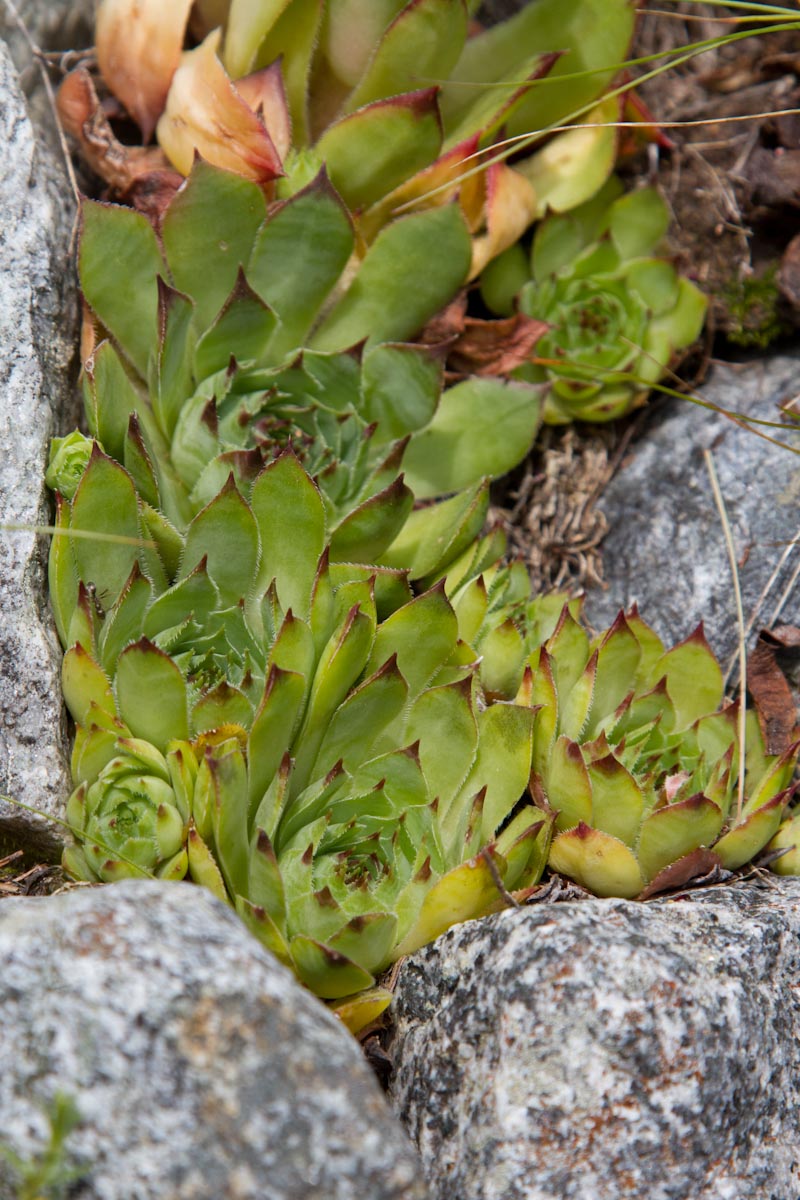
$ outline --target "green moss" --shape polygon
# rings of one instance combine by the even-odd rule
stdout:
[[[764,349],[779,337],[788,332],[788,326],[779,309],[779,293],[776,281],[777,265],[773,265],[760,275],[731,281],[720,297],[727,310],[728,325],[725,332],[729,341],[740,346]]]

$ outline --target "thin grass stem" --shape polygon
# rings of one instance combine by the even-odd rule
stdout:
[[[714,463],[712,451],[706,448],[703,453],[715,501],[721,521],[732,574],[738,629],[738,648],[740,667],[740,683],[738,708],[739,771],[737,785],[737,825],[741,820],[744,802],[746,747],[746,707],[747,663],[745,622],[735,545],[724,499]]]

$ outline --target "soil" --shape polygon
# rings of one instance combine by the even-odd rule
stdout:
[[[25,862],[25,851],[19,850],[0,859],[0,899],[10,896],[36,896],[53,894],[67,883],[60,867],[52,864],[37,864],[32,866]]]

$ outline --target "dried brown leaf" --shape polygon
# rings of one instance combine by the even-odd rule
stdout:
[[[640,894],[636,899],[645,900],[658,894],[680,888],[692,881],[708,875],[722,864],[719,857],[710,850],[699,848],[661,870]]]
[[[157,147],[127,147],[116,138],[89,72],[81,67],[71,72],[65,77],[57,96],[58,113],[65,132],[75,138],[89,167],[119,195],[125,195],[134,184],[153,174],[170,177],[174,190],[182,183],[182,177],[172,170],[164,153]]]
[[[458,373],[486,376],[506,375],[532,358],[535,345],[549,327],[546,323],[518,313],[511,317],[489,321],[466,317],[463,331],[456,341],[450,354],[448,365],[449,369]]]
[[[756,706],[757,715],[768,754],[781,754],[791,746],[796,739],[797,712],[791,689],[777,662],[775,649],[760,637],[747,662],[747,686]]]

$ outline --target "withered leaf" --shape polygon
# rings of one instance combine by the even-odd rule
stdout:
[[[440,347],[448,343],[453,343],[463,332],[466,319],[467,307],[467,290],[462,290],[447,306],[429,320],[417,339],[422,344],[433,347]]]
[[[708,875],[722,865],[719,857],[711,850],[699,848],[684,856],[661,870],[640,894],[637,899],[646,900],[658,894],[682,887],[688,883]]]
[[[528,317],[520,312],[511,317],[487,321],[474,318],[466,318],[463,331],[454,344],[448,360],[448,369],[457,373],[490,376],[505,375],[527,362],[533,355],[535,345],[548,329],[547,323]]]
[[[756,706],[757,715],[768,754],[781,754],[795,741],[797,720],[796,707],[790,686],[778,664],[775,650],[761,635],[747,662],[747,686]]]
[[[157,176],[160,190],[168,187],[173,195],[183,181],[181,176],[173,171],[164,153],[157,147],[131,147],[123,145],[115,136],[105,110],[100,101],[90,73],[82,67],[71,72],[65,77],[57,96],[58,113],[64,130],[78,141],[82,155],[92,170],[110,186],[114,193],[124,197],[136,186],[145,190],[155,184],[146,182],[150,176]]]
[[[780,625],[772,629],[761,631],[760,637],[766,644],[782,650],[795,650],[800,649],[800,628],[793,625]]]
[[[519,313],[507,318],[484,320],[467,316],[467,292],[461,292],[447,307],[429,321],[418,339],[424,345],[446,348],[448,378],[453,379],[470,375],[495,376],[508,374],[532,358],[536,344],[548,328],[547,324]]]

